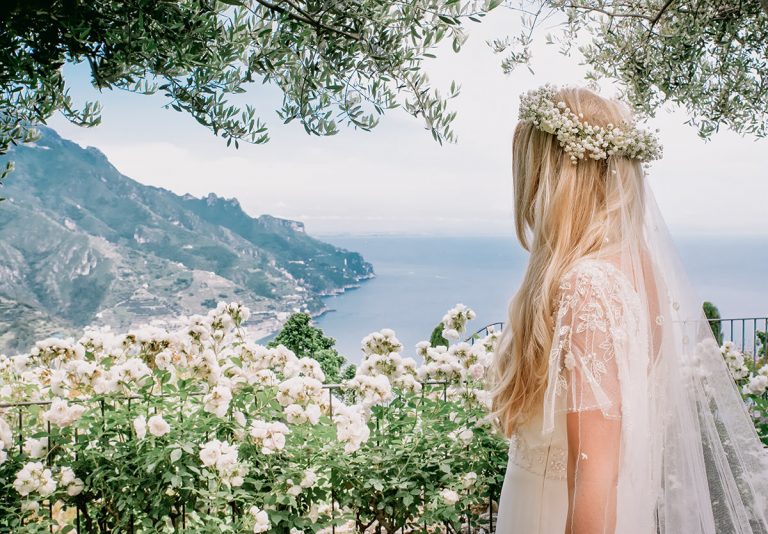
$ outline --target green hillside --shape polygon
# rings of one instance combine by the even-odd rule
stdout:
[[[1,194],[8,199],[0,203],[0,351],[24,350],[41,335],[73,333],[92,322],[124,329],[132,324],[202,312],[220,300],[239,300],[253,309],[253,321],[265,328],[296,309],[318,314],[323,308],[321,296],[341,291],[373,275],[373,268],[357,253],[344,250],[307,236],[302,223],[268,216],[252,217],[243,211],[237,200],[220,198],[213,194],[201,199],[141,184],[121,174],[97,148],[84,148],[63,138],[48,128],[37,143],[15,148],[8,156],[16,162],[16,169],[6,180]]]

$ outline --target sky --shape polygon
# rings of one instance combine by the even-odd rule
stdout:
[[[200,196],[213,192],[219,196],[236,197],[247,212],[254,216],[266,213],[304,222],[310,235],[347,234],[496,235],[512,233],[511,141],[521,93],[548,82],[560,85],[582,84],[586,68],[578,64],[578,57],[562,57],[554,46],[534,46],[533,73],[524,68],[505,76],[500,67],[502,56],[494,55],[486,41],[514,33],[520,28],[517,14],[498,8],[481,23],[469,27],[469,40],[458,55],[446,48],[425,66],[435,86],[447,89],[453,79],[461,84],[461,95],[450,104],[459,113],[454,125],[459,142],[440,146],[418,121],[401,110],[390,110],[371,133],[346,128],[334,137],[308,136],[297,121],[284,126],[275,111],[282,101],[279,91],[269,86],[258,87],[245,96],[269,126],[271,140],[263,145],[244,145],[234,150],[187,115],[163,108],[163,96],[141,96],[118,91],[96,92],[89,84],[83,68],[66,69],[76,101],[97,98],[104,105],[102,125],[90,130],[74,126],[58,115],[48,122],[65,138],[100,149],[122,173],[142,183]],[[698,137],[683,109],[661,109],[648,126],[660,129],[665,158],[652,166],[649,179],[667,223],[675,235],[768,235],[768,141],[742,137],[723,129],[708,143]]]

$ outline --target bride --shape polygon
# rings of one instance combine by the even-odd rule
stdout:
[[[660,158],[661,149],[653,134],[637,127],[627,106],[583,88],[556,88],[549,85],[523,95],[513,143],[513,170],[516,230],[521,243],[531,255],[521,288],[510,304],[508,323],[502,334],[493,371],[493,406],[503,432],[510,437],[509,461],[502,490],[496,533],[503,534],[692,534],[768,533],[768,460],[672,244],[645,178],[643,162]]]

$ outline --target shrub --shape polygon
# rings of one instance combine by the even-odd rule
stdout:
[[[718,321],[722,318],[718,308],[712,303],[706,300],[703,304],[704,313],[709,322],[710,327],[714,336],[718,343],[722,345],[723,343],[722,324]]]
[[[736,383],[739,387],[761,441],[768,447],[768,357],[764,356],[753,358],[739,350],[733,342],[727,340],[721,347],[721,352]]]
[[[443,337],[443,331],[444,327],[442,323],[439,323],[434,329],[431,335],[430,340],[430,345],[433,347],[442,346],[449,347],[449,341]]]
[[[490,490],[498,492],[506,461],[507,442],[496,433],[488,414],[488,397],[483,388],[484,373],[492,357],[488,343],[460,344],[427,356],[423,365],[388,349],[400,345],[391,330],[369,335],[360,367],[346,366],[342,387],[326,388],[327,377],[316,359],[299,356],[285,346],[263,347],[252,342],[244,325],[249,310],[235,304],[221,304],[205,316],[195,316],[176,331],[147,326],[121,335],[91,329],[80,339],[51,339],[39,342],[30,354],[0,359],[0,404],[34,400],[42,404],[0,409],[0,531],[17,533],[70,532],[80,514],[79,532],[290,532],[328,532],[334,523],[340,533],[366,527],[387,532],[443,528],[447,525],[458,531],[467,516],[475,527],[486,510]],[[439,371],[447,364],[455,371],[448,378]],[[422,382],[444,378],[446,383],[424,386]]]
[[[337,383],[341,377],[341,369],[347,360],[334,349],[335,339],[326,336],[322,330],[312,324],[310,314],[299,312],[290,316],[275,339],[267,345],[271,347],[284,346],[300,357],[311,357],[318,361],[326,377],[328,383]]]

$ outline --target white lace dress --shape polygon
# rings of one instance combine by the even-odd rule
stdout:
[[[610,262],[583,258],[561,280],[550,362],[548,386],[541,409],[528,423],[519,429],[510,441],[509,460],[500,499],[496,532],[500,534],[564,534],[568,512],[568,443],[566,425],[566,413],[598,412],[607,420],[620,421],[620,450],[618,454],[618,478],[613,499],[598,506],[594,513],[614,514],[615,532],[625,534],[655,534],[654,503],[649,497],[658,474],[652,453],[641,445],[643,433],[652,430],[648,406],[650,361],[648,312],[641,313],[640,299],[629,279]],[[574,500],[578,500],[588,488],[580,489],[580,468],[587,462],[602,461],[587,454],[592,451],[580,450],[572,467],[574,483]]]

